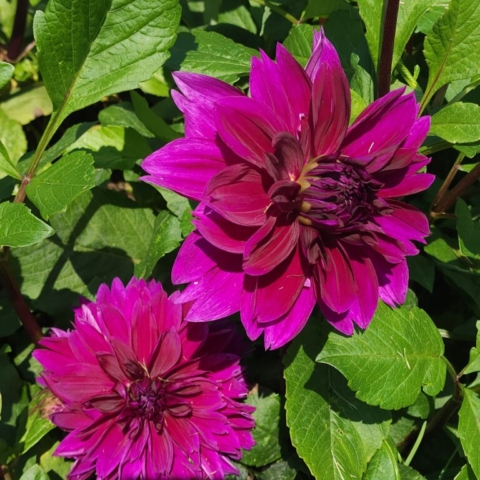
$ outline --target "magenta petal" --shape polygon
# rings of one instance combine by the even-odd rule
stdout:
[[[337,330],[346,335],[353,335],[354,331],[354,323],[349,310],[341,313],[338,313],[332,310],[319,298],[316,298],[321,311],[325,317],[326,320]]]
[[[210,180],[226,166],[219,148],[212,141],[198,138],[175,140],[148,156],[142,163],[142,168],[150,175],[142,177],[143,180],[177,192],[185,196],[198,200],[202,198],[205,187]]]
[[[287,258],[298,243],[299,235],[299,225],[297,221],[290,222],[286,219],[269,217],[267,221],[248,241],[245,248],[243,267],[245,272],[250,275],[265,275],[281,263]]]
[[[398,304],[403,304],[405,301],[408,288],[408,267],[406,261],[393,265],[379,258],[374,258],[373,262],[377,272],[379,283],[379,298],[389,305],[394,308]]]
[[[259,324],[266,323],[276,320],[283,316],[290,310],[300,294],[305,283],[305,277],[299,253],[296,251],[279,266],[268,274],[260,277],[254,277],[246,276],[245,285],[245,290],[251,294],[254,298],[255,314],[255,319]]]
[[[330,247],[324,246],[326,258],[326,265],[324,269],[319,266],[317,268],[320,280],[320,290],[317,294],[332,311],[339,313],[345,312],[352,304],[355,298],[356,293],[354,280],[351,268],[341,246]]]
[[[339,150],[346,133],[350,116],[350,89],[338,56],[334,48],[324,35],[322,30],[320,34],[321,38],[311,57],[310,62],[315,58],[315,65],[311,65],[312,71],[311,75],[313,82],[312,90],[311,117],[313,137],[313,155],[327,155],[335,153]],[[308,72],[310,61],[306,68]]]
[[[207,206],[200,204],[195,211],[196,218],[192,221],[202,236],[209,242],[216,247],[222,250],[233,253],[243,253],[248,239],[255,233],[256,229],[252,227],[243,226],[230,222]]]
[[[380,198],[393,198],[402,196],[409,195],[420,192],[428,188],[432,184],[435,179],[435,176],[431,174],[419,174],[404,178],[398,185],[388,188],[383,188],[379,193]]]
[[[228,220],[239,225],[252,226],[264,224],[265,218],[265,212],[270,203],[270,199],[267,195],[263,184],[264,180],[262,174],[258,171],[245,164],[237,164],[225,168],[212,179],[207,186],[206,191],[206,196],[208,199],[208,204],[218,213]]]
[[[265,164],[265,153],[273,153],[272,139],[277,133],[288,130],[285,123],[266,105],[247,97],[238,97],[236,98],[229,98],[219,102],[216,112],[216,124],[218,133],[227,146],[242,158],[255,165],[262,168]]]
[[[250,95],[254,99],[269,106],[280,118],[284,119],[290,133],[296,135],[299,127],[300,117],[308,114],[311,94],[310,89],[310,81],[304,70],[286,49],[281,44],[277,44],[277,63],[273,62],[265,53],[261,51],[261,59],[253,57],[250,78]],[[288,77],[289,81],[285,81]]]
[[[181,340],[177,332],[173,328],[171,330],[165,333],[161,339],[159,339],[155,348],[152,353],[148,362],[151,378],[160,377],[164,378],[166,373],[177,363],[182,353],[181,344]]]
[[[268,170],[274,170],[270,173],[275,180],[280,180],[280,179],[293,181],[298,179],[300,175],[305,162],[303,151],[299,143],[295,137],[285,132],[277,134],[273,139],[274,155],[279,164],[275,165],[268,165]]]
[[[281,347],[298,335],[308,321],[316,302],[314,290],[312,287],[304,287],[291,309],[274,324],[265,328],[264,337],[265,349],[276,349]]]
[[[359,158],[369,156],[373,157],[387,150],[392,150],[395,146],[399,146],[402,141],[406,139],[416,119],[417,109],[414,93],[402,96],[404,88],[393,91],[369,105],[349,128],[342,147],[342,154],[350,157]]]

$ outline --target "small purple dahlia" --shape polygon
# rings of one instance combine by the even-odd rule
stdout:
[[[417,118],[419,109],[413,94],[404,95],[404,88],[394,91],[368,106],[349,128],[350,90],[335,49],[324,36],[323,30],[314,34],[313,52],[304,70],[282,45],[278,45],[276,64],[262,52],[260,58],[252,58],[249,96],[218,80],[206,76],[179,72],[174,76],[181,93],[173,92],[173,98],[185,117],[185,138],[174,141],[151,155],[141,164],[148,174],[143,180],[171,189],[200,202],[195,211],[195,229],[181,248],[171,276],[175,284],[190,283],[177,302],[194,302],[185,320],[195,322],[224,317],[238,311],[250,338],[255,340],[263,333],[266,348],[278,348],[300,332],[317,302],[327,320],[342,332],[352,335],[355,323],[362,328],[367,327],[375,311],[379,297],[391,306],[404,302],[408,280],[406,256],[419,253],[412,241],[423,242],[429,231],[427,219],[421,212],[397,199],[426,189],[434,179],[433,175],[418,172],[430,161],[417,152],[429,130],[430,117]]]
[[[98,291],[97,301],[84,303],[75,313],[74,329],[66,332],[54,328],[52,337],[42,339],[34,356],[45,368],[39,381],[61,401],[50,418],[56,425],[70,432],[55,451],[56,455],[76,458],[68,478],[76,480],[88,479],[94,473],[98,479],[148,480],[169,479],[222,479],[228,474],[237,472],[229,460],[241,458],[241,449],[250,449],[254,443],[250,432],[254,425],[251,415],[254,408],[239,401],[247,396],[247,389],[239,362],[238,345],[234,328],[217,323],[213,325],[188,323],[183,318],[184,306],[174,303],[178,292],[167,298],[159,282],[133,279],[125,288],[119,279],[115,279],[110,290],[105,284]]]

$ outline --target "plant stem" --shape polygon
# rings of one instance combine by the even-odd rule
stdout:
[[[440,214],[445,213],[456,201],[480,176],[480,162],[463,178],[459,182],[451,191],[443,194],[442,198],[440,198],[437,204],[433,206],[432,210],[430,213],[431,218],[434,219]]]
[[[24,36],[25,27],[29,4],[29,0],[18,0],[11,39],[10,40],[7,51],[7,58],[11,61],[15,61],[21,53]]]
[[[460,166],[466,154],[460,153],[457,158],[447,176],[445,180],[437,193],[434,200],[432,204],[431,210],[434,211],[436,207],[441,201],[445,195],[450,185],[459,169]]]
[[[419,447],[421,442],[423,439],[426,429],[427,425],[427,421],[424,421],[414,444],[407,458],[404,463],[405,465],[409,466],[415,455]]]
[[[378,85],[377,98],[382,97],[390,91],[390,84],[392,65],[393,51],[394,47],[396,27],[400,0],[385,0],[386,4],[383,26],[382,37],[382,41],[379,61],[378,74]]]
[[[452,147],[452,144],[446,141],[442,140],[442,141],[436,143],[430,146],[422,147],[419,152],[421,154],[427,156],[432,154],[446,149]]]
[[[278,6],[273,4],[268,0],[252,0],[255,2],[263,6],[270,8],[270,9],[283,17],[294,25],[299,25],[301,22],[292,15],[287,12],[282,8]]]
[[[6,293],[19,318],[31,340],[36,344],[42,337],[42,332],[36,320],[20,291],[17,281],[10,268],[7,257],[8,253],[8,248],[6,252],[5,249],[0,258],[0,277],[5,287]]]

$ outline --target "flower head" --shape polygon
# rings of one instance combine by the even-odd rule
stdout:
[[[70,432],[56,450],[56,455],[76,458],[69,479],[87,479],[95,472],[98,479],[222,479],[226,474],[237,473],[229,460],[241,458],[241,449],[251,448],[254,442],[250,431],[254,425],[251,414],[254,408],[238,401],[248,395],[240,364],[234,329],[217,323],[212,325],[188,323],[183,320],[182,306],[174,303],[177,292],[168,299],[160,283],[134,279],[126,287],[116,278],[110,290],[105,284],[100,287],[96,302],[85,303],[76,311],[73,330],[66,332],[54,328],[53,336],[42,339],[33,356],[45,367],[40,380],[61,402],[50,417],[54,424]]]
[[[174,76],[181,93],[173,92],[173,98],[185,117],[185,138],[174,141],[145,159],[142,166],[148,173],[146,181],[171,189],[200,202],[194,213],[196,229],[181,247],[171,276],[175,284],[190,283],[177,301],[194,302],[186,320],[197,321],[223,317],[238,311],[250,338],[255,339],[263,333],[266,347],[277,348],[293,338],[303,327],[317,302],[327,320],[344,333],[353,334],[354,323],[365,329],[371,320],[379,298],[392,306],[403,302],[407,291],[408,271],[405,257],[419,252],[412,241],[423,242],[429,231],[427,219],[421,212],[397,199],[424,190],[433,182],[433,175],[418,172],[430,161],[417,152],[429,130],[430,117],[417,118],[418,106],[413,94],[404,95],[404,89],[396,90],[371,103],[350,127],[350,90],[335,49],[320,31],[315,33],[312,56],[304,70],[282,45],[278,45],[276,63],[263,54],[252,60],[249,96],[222,82],[205,76],[179,72]]]

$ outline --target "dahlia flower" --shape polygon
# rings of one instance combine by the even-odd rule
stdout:
[[[355,323],[362,328],[368,327],[380,298],[391,306],[402,303],[406,296],[408,273],[405,257],[419,253],[412,241],[423,242],[429,231],[427,219],[421,212],[397,199],[426,189],[433,181],[432,175],[419,172],[430,160],[417,153],[429,130],[430,117],[417,118],[419,109],[413,94],[404,95],[404,89],[393,91],[368,106],[349,127],[351,103],[349,86],[335,49],[320,30],[314,34],[313,52],[304,70],[281,44],[276,47],[276,63],[261,51],[261,57],[252,59],[249,96],[218,80],[202,75],[178,72],[174,77],[181,92],[172,92],[173,99],[185,117],[185,138],[176,140],[150,155],[141,165],[148,174],[144,180],[173,190],[200,203],[194,213],[196,230],[184,241],[173,269],[172,279],[175,284],[190,283],[176,301],[194,303],[185,320],[195,322],[224,317],[238,311],[252,341],[264,333],[265,348],[278,348],[300,332],[317,302],[327,320],[341,332],[352,335]]]
[[[74,329],[66,332],[54,328],[52,337],[43,338],[33,356],[44,366],[40,382],[58,398],[59,403],[51,417],[54,424],[70,432],[57,448],[55,455],[76,458],[69,479],[88,479],[94,472],[98,479],[223,479],[226,474],[237,473],[229,459],[240,459],[242,448],[249,449],[254,444],[250,431],[254,425],[251,414],[254,408],[238,401],[248,394],[239,361],[239,344],[233,328],[217,323],[212,325],[185,323],[182,310],[188,309],[174,303],[178,292],[168,298],[159,283],[134,279],[125,288],[119,279],[114,280],[111,290],[105,285],[100,286],[96,302],[85,302],[75,313]]]

